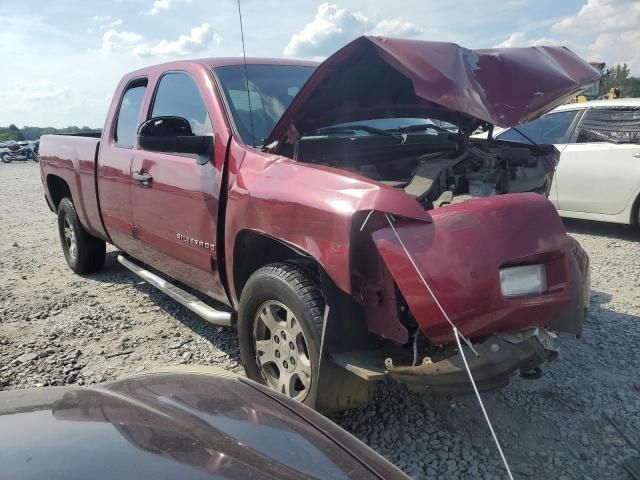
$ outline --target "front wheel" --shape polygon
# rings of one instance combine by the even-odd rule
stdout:
[[[11,163],[12,159],[10,155],[7,153],[6,153],[1,156],[2,163]]]
[[[242,292],[239,308],[238,325],[241,358],[247,375],[251,379],[267,385],[285,395],[304,403],[311,404],[315,395],[324,307],[324,299],[318,287],[298,266],[285,263],[276,263],[261,268],[250,277]]]
[[[104,264],[106,255],[106,243],[101,239],[94,237],[87,233],[80,222],[72,200],[66,197],[61,200],[58,209],[58,226],[62,249],[68,264],[75,273],[82,274],[94,272],[102,268]]]

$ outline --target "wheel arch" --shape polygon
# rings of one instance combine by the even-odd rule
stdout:
[[[254,230],[243,230],[237,236],[233,253],[233,284],[238,301],[246,282],[253,273],[264,266],[278,262],[293,263],[301,268],[316,282],[325,300],[331,311],[329,318],[330,322],[340,325],[340,333],[330,340],[328,346],[329,350],[346,350],[358,347],[362,349],[371,345],[373,337],[368,328],[362,307],[351,294],[341,289],[336,282],[328,273],[321,263],[311,255],[285,242]],[[343,322],[344,318],[349,318],[349,322]]]
[[[246,229],[239,232],[235,240],[233,250],[233,284],[236,298],[239,299],[249,277],[260,268],[269,264],[280,262],[293,262],[322,270],[322,267],[316,259],[306,252],[283,241],[257,231]]]
[[[632,203],[632,207],[631,207],[629,223],[632,225],[640,225],[640,191],[638,191],[636,195],[635,199]]]
[[[71,190],[67,182],[61,177],[57,175],[53,174],[48,174],[46,178],[46,182],[48,193],[55,211],[57,211],[60,202],[63,198],[68,197],[73,201],[73,198]]]

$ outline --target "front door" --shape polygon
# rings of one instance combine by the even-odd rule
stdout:
[[[620,214],[633,199],[638,186],[635,174],[638,170],[640,148],[638,144],[640,137],[640,108],[589,108],[581,119],[574,136],[576,143],[569,144],[562,152],[556,175],[559,209],[565,211],[612,215]]]
[[[639,145],[627,144],[617,144],[604,142],[570,144],[563,150],[556,174],[558,208],[563,211],[592,213],[614,215],[622,212],[637,190],[637,183],[629,179],[629,174],[637,170],[636,167],[640,159],[634,156],[640,149]]]
[[[193,155],[185,154],[152,152],[139,149],[134,153],[132,168],[132,195],[134,234],[139,243],[137,255],[139,259],[178,280],[222,301],[226,301],[226,295],[218,275],[216,261],[216,227],[218,212],[218,197],[219,173],[211,160],[201,165]],[[163,75],[159,81],[151,109],[150,117],[167,116],[178,116],[189,120],[193,133],[199,135],[213,135],[211,122],[197,85],[189,74],[182,72],[171,72]],[[135,180],[142,175],[149,180]]]

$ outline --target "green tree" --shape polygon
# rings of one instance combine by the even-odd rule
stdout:
[[[0,129],[0,140],[5,141],[11,140],[18,141],[24,140],[22,133],[18,127],[14,124],[10,124],[9,127]]]
[[[630,70],[627,64],[624,64],[617,64],[612,67],[607,74],[603,75],[601,82],[601,94],[603,95],[609,92],[611,88],[620,88],[622,97],[640,97],[640,78],[635,77],[630,75]]]
[[[640,97],[640,78],[634,77],[629,77],[625,82],[622,88],[622,95],[626,97]]]
[[[39,127],[25,126],[21,129],[18,129],[14,124],[9,127],[0,127],[0,141],[13,140],[37,140],[43,135],[61,133],[98,133],[102,130],[83,126],[84,127],[71,126],[60,129],[52,127]]]

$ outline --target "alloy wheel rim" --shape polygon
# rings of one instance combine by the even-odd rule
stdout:
[[[257,361],[264,379],[270,387],[296,400],[301,401],[305,400],[309,393],[312,380],[312,369],[308,345],[299,322],[293,313],[286,305],[274,300],[265,301],[258,309],[254,321],[254,338]]]
[[[68,251],[71,257],[75,259],[77,256],[77,241],[75,231],[69,221],[67,216],[65,215],[63,223],[64,234],[64,240]]]

